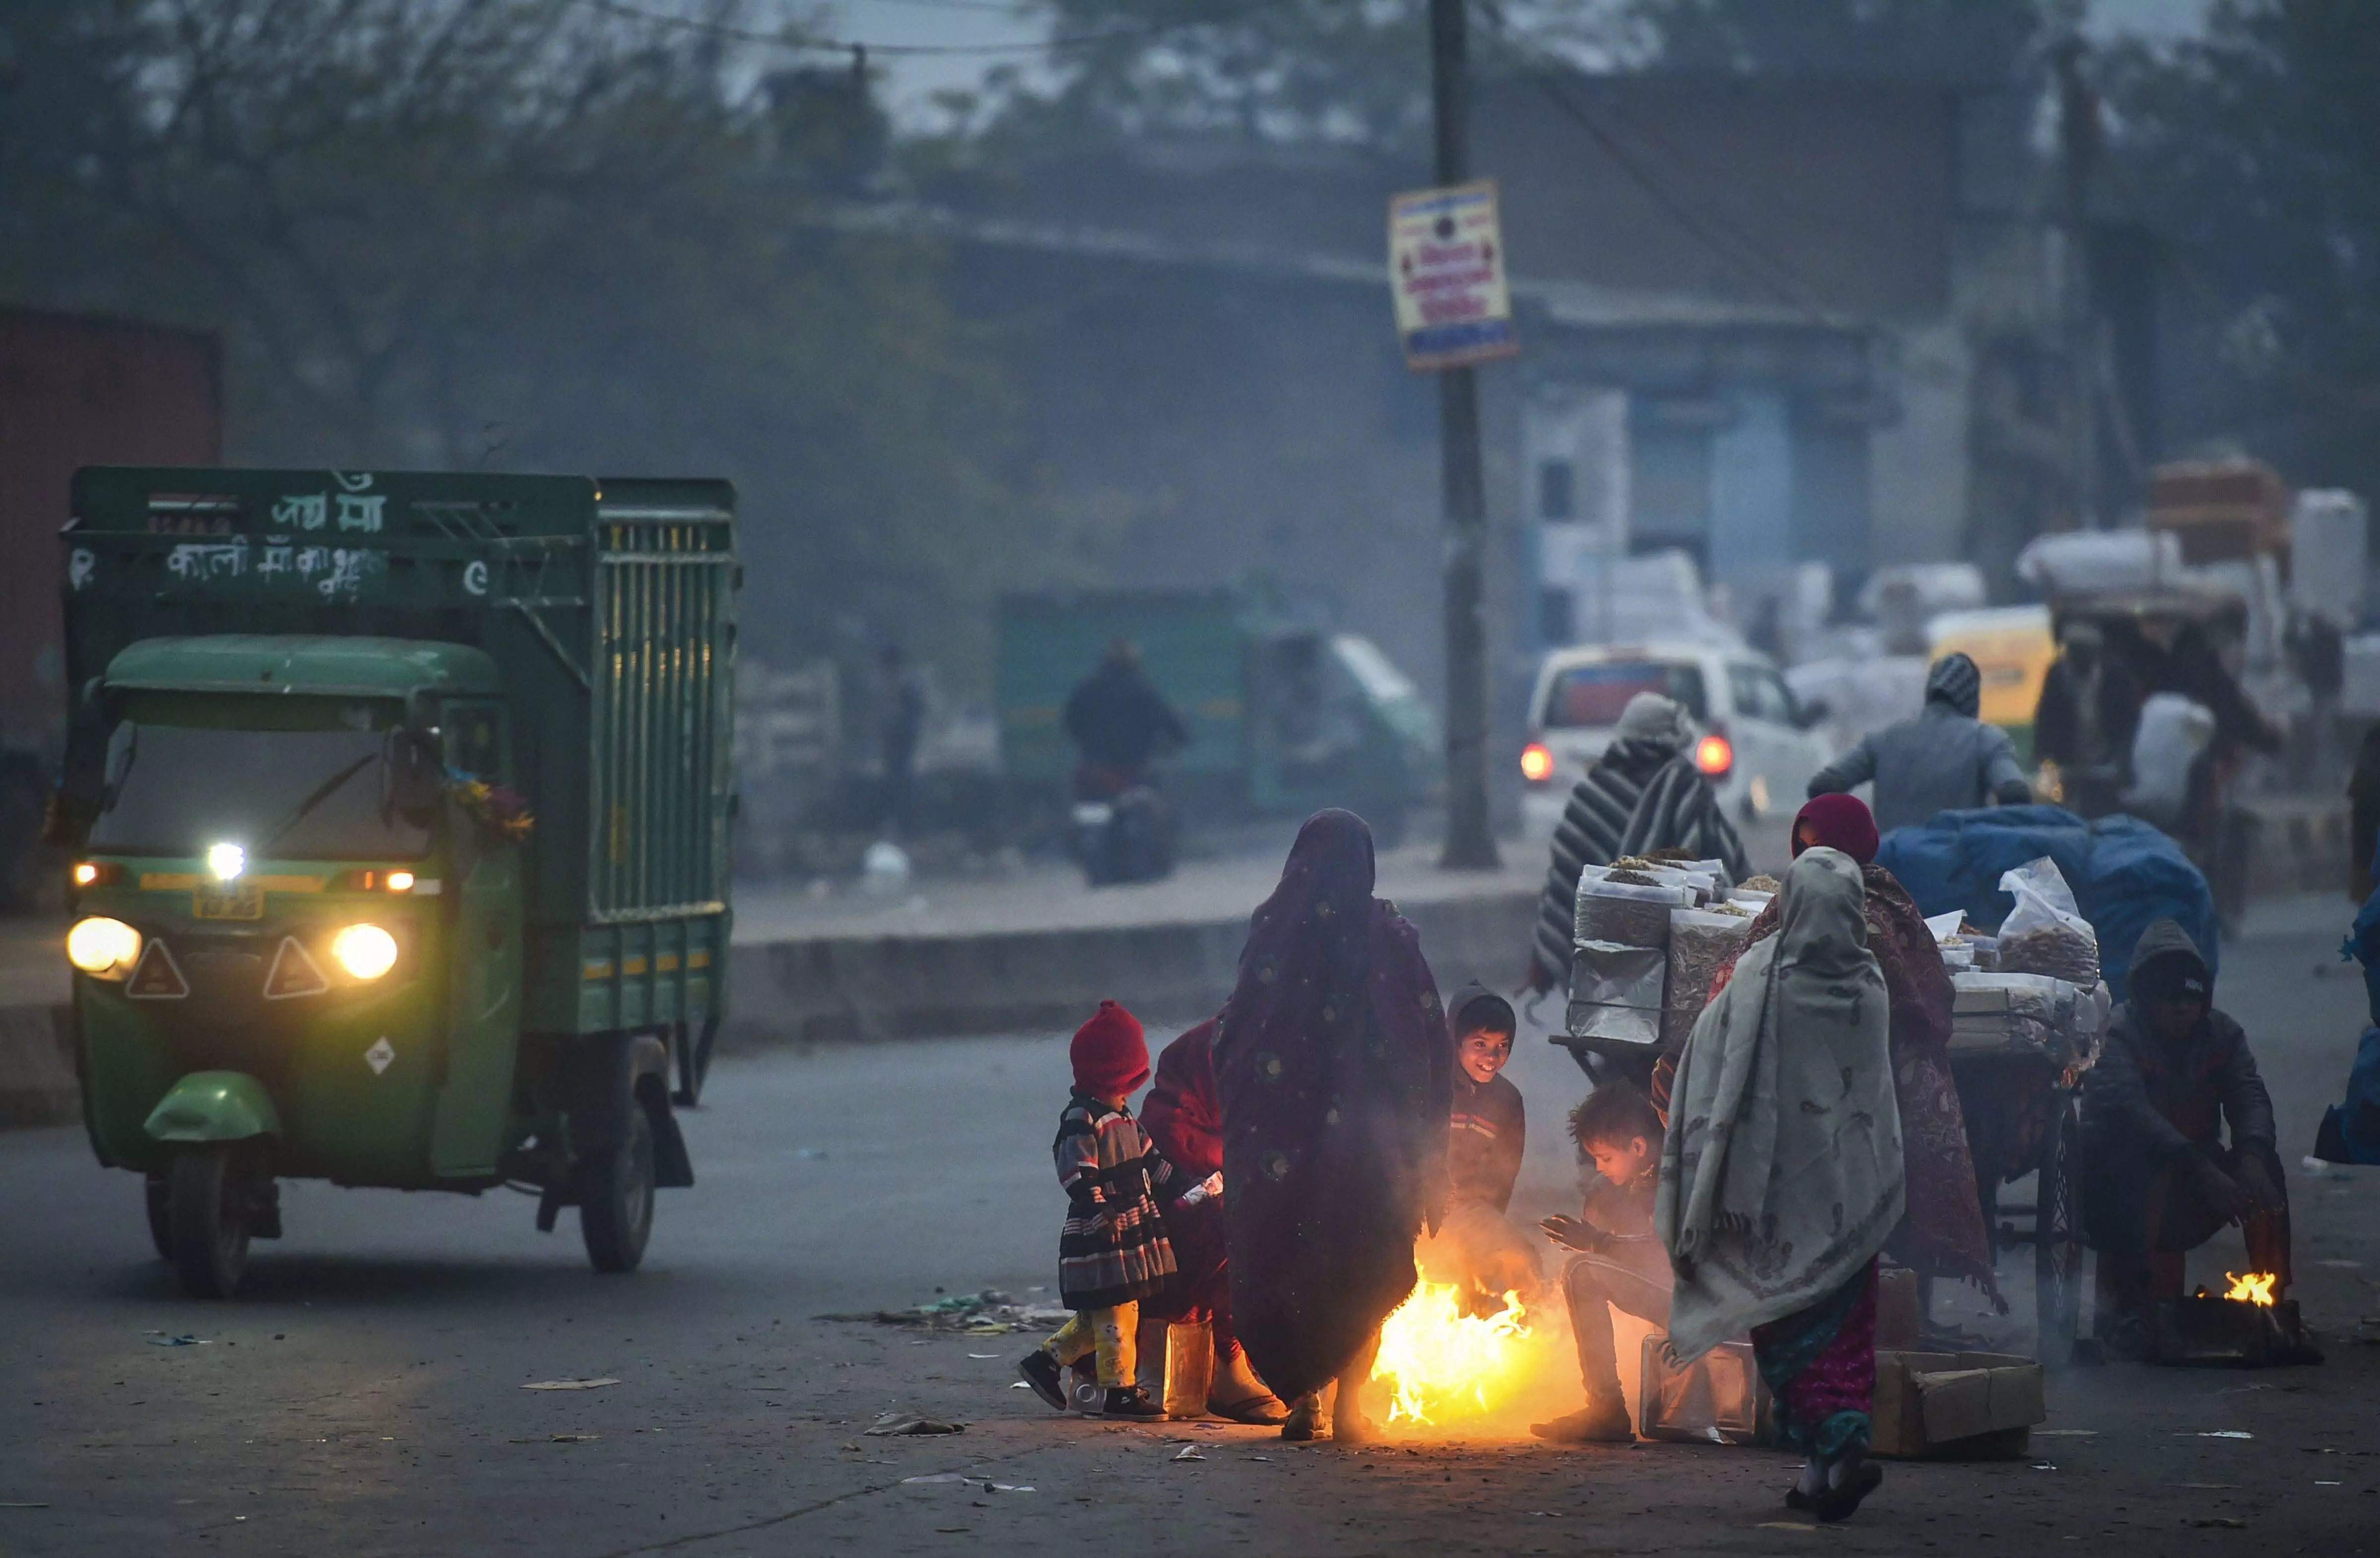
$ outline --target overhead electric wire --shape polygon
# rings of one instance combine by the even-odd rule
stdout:
[[[1718,217],[1696,212],[1665,185],[1656,170],[1648,167],[1640,154],[1567,91],[1565,79],[1574,68],[1565,64],[1541,65],[1529,56],[1543,57],[1542,52],[1508,28],[1496,6],[1488,12],[1498,37],[1511,47],[1524,76],[1564,115],[1579,126],[1681,229],[1746,279],[1770,292],[1794,308],[1819,320],[1829,316],[1816,294],[1798,274]]]
[[[810,35],[793,30],[773,33],[650,9],[615,0],[582,0],[598,11],[646,24],[698,32],[733,42],[799,52],[892,57],[1023,55],[1059,53],[1138,40],[1151,40],[1192,28],[1241,19],[1252,7],[1239,7],[1214,14],[1184,17],[1147,25],[1023,42],[968,44],[890,43]],[[1016,7],[984,6],[965,8],[1020,10]]]

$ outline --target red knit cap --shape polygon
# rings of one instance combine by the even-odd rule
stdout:
[[[1792,854],[1797,857],[1805,849],[1804,831],[1812,835],[1809,843],[1840,850],[1863,866],[1873,864],[1880,847],[1879,834],[1870,808],[1853,795],[1836,793],[1815,797],[1798,813],[1792,833]]]
[[[1148,1081],[1150,1074],[1149,1056],[1142,1023],[1127,1009],[1113,1000],[1102,1000],[1097,1012],[1074,1035],[1070,1051],[1075,1088],[1097,1098],[1127,1095]]]

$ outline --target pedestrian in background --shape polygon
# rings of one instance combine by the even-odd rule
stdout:
[[[1609,745],[1575,785],[1555,834],[1533,937],[1526,988],[1538,996],[1566,988],[1573,955],[1576,898],[1581,872],[1587,865],[1608,865],[1629,855],[1666,850],[1682,851],[1684,859],[1719,859],[1731,880],[1740,881],[1751,873],[1742,845],[1691,755],[1695,732],[1679,703],[1661,694],[1646,692],[1635,694],[1624,707]]]
[[[1972,809],[1991,803],[2024,804],[2033,797],[2007,731],[1979,720],[1981,671],[1970,656],[1955,652],[1935,662],[1927,676],[1925,706],[1919,716],[1870,733],[1810,779],[1808,797],[1846,792],[1873,780],[1873,814],[1880,831],[1922,824],[1941,811]]]
[[[1775,1396],[1779,1438],[1809,1459],[1785,1503],[1828,1521],[1845,1519],[1883,1479],[1865,1455],[1872,1435],[1878,1253],[1904,1214],[1903,1147],[1889,1052],[1888,990],[1868,939],[1861,868],[1840,851],[1817,846],[1798,857],[1783,880],[1779,934],[1748,948],[1727,986],[1699,1018],[1679,1066],[1655,1216],[1676,1276],[1670,1318],[1670,1345],[1687,1362],[1749,1330],[1760,1372]]]

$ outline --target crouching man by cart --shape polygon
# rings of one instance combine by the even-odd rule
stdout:
[[[2231,1223],[2241,1226],[2252,1268],[2275,1276],[2275,1295],[2287,1291],[2292,1276],[2289,1203],[2270,1099],[2239,1022],[2212,1005],[2212,975],[2198,948],[2176,922],[2165,918],[2144,931],[2133,957],[2130,1000],[2116,1015],[2102,1056],[2085,1079],[2082,1123],[2090,1172],[2083,1188],[2086,1231],[2098,1258],[2095,1329],[2111,1354],[2143,1360],[2155,1356],[2155,1306],[2182,1296],[2185,1255]]]

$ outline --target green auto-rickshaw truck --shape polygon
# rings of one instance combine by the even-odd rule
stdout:
[[[593,1265],[624,1272],[642,1258],[657,1189],[694,1182],[673,1103],[695,1101],[724,1002],[736,568],[733,490],[725,482],[322,471],[91,468],[78,474],[64,546],[70,735],[53,828],[75,845],[72,1007],[86,1121],[100,1163],[143,1174],[155,1246],[195,1296],[229,1296],[252,1238],[280,1236],[278,1178],[471,1193],[509,1186],[536,1194],[540,1230],[574,1205]]]

